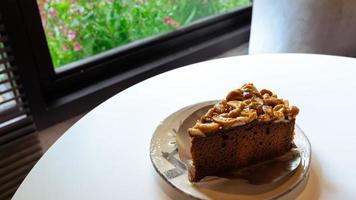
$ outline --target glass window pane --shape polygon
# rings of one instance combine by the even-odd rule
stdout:
[[[100,0],[37,0],[53,64],[56,69],[70,63],[105,51],[113,48],[121,46],[140,39],[178,29],[202,18],[219,14],[239,8],[250,4],[250,0]]]

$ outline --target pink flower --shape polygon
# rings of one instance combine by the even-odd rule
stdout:
[[[164,23],[168,25],[171,25],[173,23],[173,19],[169,17],[165,17],[164,19]]]
[[[58,12],[54,9],[52,7],[49,11],[49,15],[52,17],[54,17],[57,13]]]
[[[71,30],[69,30],[67,34],[68,40],[70,41],[74,40],[76,36],[75,33]]]
[[[68,46],[67,45],[63,45],[63,47],[62,47],[65,52],[68,50]]]
[[[174,20],[173,19],[169,17],[165,17],[164,19],[164,23],[168,25],[170,25],[176,28],[179,27],[179,23]]]
[[[63,25],[60,25],[60,29],[62,30],[63,34],[67,34],[68,33],[68,29]]]
[[[53,36],[53,32],[52,31],[48,31],[48,36]]]
[[[73,44],[73,50],[76,51],[80,51],[81,50],[81,46],[79,42],[75,41]]]
[[[112,4],[113,2],[113,0],[107,0],[107,3]]]

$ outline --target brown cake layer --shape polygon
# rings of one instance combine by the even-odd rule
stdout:
[[[275,123],[273,122],[263,122],[263,123],[255,121],[245,125],[236,127],[232,129],[212,135],[208,137],[193,137],[191,143],[191,156],[194,163],[188,168],[189,176],[189,180],[192,182],[196,182],[208,175],[215,175],[221,172],[242,167],[260,161],[282,155],[283,154],[292,148],[292,144],[295,120],[294,119]]]

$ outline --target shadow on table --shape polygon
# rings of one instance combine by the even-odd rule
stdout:
[[[323,175],[322,167],[321,166],[317,158],[313,155],[311,163],[311,169],[308,182],[304,191],[298,197],[298,199],[320,199],[321,190],[321,186],[326,187],[328,191],[330,191],[334,190],[333,186],[327,181]]]
[[[310,171],[308,179],[306,179],[300,183],[298,187],[297,187],[287,195],[277,199],[311,199],[315,200],[320,199],[321,187],[321,183],[328,186],[328,190],[332,190],[332,186],[329,184],[327,182],[323,177],[322,173],[322,169],[315,155],[312,159],[311,164]],[[243,194],[248,195],[247,191],[242,193]],[[240,190],[239,189],[235,189],[235,192]],[[215,189],[219,190],[219,188],[215,187]],[[220,189],[226,191],[226,187],[225,189]],[[233,190],[229,190],[233,193]],[[208,193],[205,194],[208,195]]]
[[[328,184],[326,180],[324,180],[322,172],[322,169],[319,162],[315,156],[312,159],[309,177],[310,178],[306,179],[307,183],[301,184],[301,187],[299,187],[289,194],[288,197],[284,197],[281,199],[320,199],[321,187],[321,183],[324,185],[328,186],[328,189],[332,190],[332,185]],[[158,175],[156,174],[155,179],[156,177],[156,182],[157,182],[164,193],[170,198],[175,200],[186,199],[195,199],[193,198],[188,196],[178,191],[166,182]]]

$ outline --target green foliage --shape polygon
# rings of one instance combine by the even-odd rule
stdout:
[[[210,16],[225,12],[249,4],[251,0],[48,0],[41,4],[40,9],[43,23],[48,43],[54,66],[57,68],[69,63],[128,43],[133,41],[173,30],[207,16]]]

